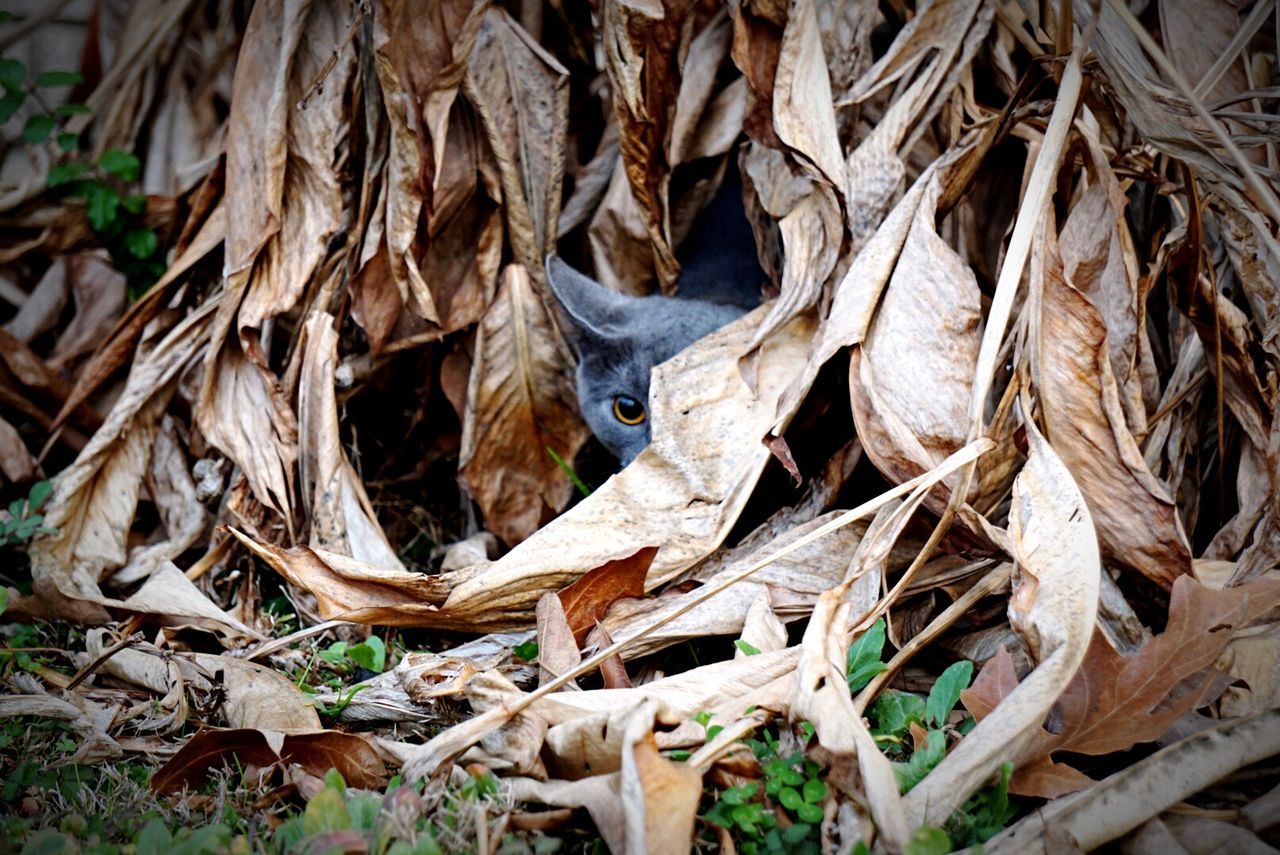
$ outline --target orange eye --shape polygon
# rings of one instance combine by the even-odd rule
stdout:
[[[646,411],[644,405],[634,398],[627,395],[618,395],[613,400],[613,414],[619,422],[630,426],[642,423],[646,417]]]

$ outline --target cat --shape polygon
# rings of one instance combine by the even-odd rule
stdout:
[[[633,297],[610,290],[551,254],[546,259],[547,282],[573,327],[568,331],[579,355],[575,379],[582,415],[594,435],[625,467],[649,444],[651,435],[648,415],[650,370],[705,335],[737,319],[758,304],[765,276],[758,262],[755,242],[743,208],[740,180],[731,167],[719,190],[695,222],[678,256],[682,266],[675,297],[659,296]]]

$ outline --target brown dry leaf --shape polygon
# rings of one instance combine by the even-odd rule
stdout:
[[[681,77],[679,64],[692,29],[685,24],[693,5],[689,0],[605,0],[601,8],[601,30],[613,35],[603,40],[606,68],[613,91],[614,113],[620,128],[621,160],[639,215],[649,237],[652,264],[643,267],[656,269],[658,281],[664,293],[672,291],[679,268],[671,235],[668,190],[671,166],[669,148]]]
[[[102,426],[74,463],[55,477],[52,497],[45,513],[45,524],[59,532],[34,541],[30,551],[37,592],[44,596],[91,602],[102,599],[98,584],[106,572],[126,564],[126,542],[162,413],[173,391],[176,378],[187,368],[205,344],[218,302],[215,298],[187,317],[144,357],[133,365],[126,387]],[[90,607],[89,614],[102,621],[100,607]]]
[[[197,654],[194,660],[209,674],[214,675],[225,693],[223,713],[230,728],[265,731],[304,732],[320,730],[321,724],[314,704],[290,678],[280,672],[240,658]]]
[[[1108,561],[1133,570],[1168,588],[1177,576],[1190,571],[1190,549],[1169,490],[1152,475],[1128,426],[1112,364],[1105,321],[1089,298],[1064,278],[1063,262],[1056,247],[1051,223],[1047,223],[1033,254],[1032,283],[1038,282],[1042,301],[1038,322],[1033,318],[1032,347],[1032,373],[1045,415],[1046,433],[1087,499],[1098,530],[1099,543]]]
[[[569,625],[560,597],[556,594],[549,592],[541,597],[536,608],[539,679],[539,685],[543,685],[576,668],[581,662],[579,646]],[[580,688],[571,680],[565,687],[569,690]]]
[[[314,312],[304,324],[304,349],[298,396],[299,422],[301,436],[298,450],[304,495],[309,494],[310,546],[338,553],[390,570],[404,569],[377,520],[361,479],[354,470],[342,446],[334,379],[338,358],[338,335],[334,327],[334,318],[326,312]]]
[[[353,11],[339,4],[299,4],[295,9],[271,16],[277,21],[287,21],[278,46],[262,48],[281,52],[281,66],[272,69],[270,101],[266,113],[281,124],[229,127],[229,137],[239,145],[229,149],[227,191],[230,201],[249,193],[267,208],[269,234],[256,255],[253,273],[238,311],[239,330],[259,329],[266,320],[293,309],[319,269],[335,255],[329,242],[344,225],[342,188],[339,181],[350,99],[347,90],[355,68],[355,49],[343,40]],[[231,169],[230,153],[246,147],[254,159],[251,174]],[[228,271],[236,271],[231,250],[237,228],[232,224],[228,238]],[[238,72],[255,65],[237,64],[237,88],[248,83]],[[268,192],[261,187],[264,172],[269,177]],[[282,123],[287,129],[283,140],[278,139]],[[257,179],[248,187],[240,186],[245,179]],[[247,36],[243,50],[254,49]],[[282,195],[273,196],[278,180]],[[232,105],[241,103],[238,91]],[[323,73],[323,85],[314,88]]]
[[[567,460],[572,460],[589,434],[578,416],[570,356],[550,314],[523,266],[511,265],[505,270],[501,289],[479,324],[465,412],[458,472],[482,509],[488,528],[513,545],[525,539],[565,507],[574,487],[547,449]]]
[[[618,770],[575,781],[539,781],[517,778],[506,781],[513,799],[559,806],[587,808],[611,852],[689,852],[697,808],[702,792],[701,774],[691,766],[671,761],[659,755],[652,733],[655,720],[663,718],[657,703],[646,699],[631,709],[612,726],[621,733]]]
[[[1254,716],[1222,722],[1139,761],[1083,792],[1054,800],[988,841],[984,848],[995,855],[1007,855],[1042,850],[1046,845],[1051,828],[1071,837],[1082,851],[1091,851],[1127,833],[1161,811],[1167,809],[1240,768],[1280,753],[1280,711],[1272,710]]]
[[[1083,666],[1057,699],[1056,732],[1039,731],[1020,755],[1033,761],[1017,769],[1010,789],[1022,794],[1055,797],[1092,784],[1088,778],[1053,761],[1049,755],[1056,750],[1095,755],[1125,750],[1137,743],[1154,741],[1164,734],[1177,719],[1194,708],[1215,672],[1209,669],[1235,633],[1280,603],[1280,581],[1263,579],[1223,591],[1211,591],[1187,576],[1176,579],[1171,594],[1169,620],[1165,631],[1146,642],[1137,653],[1127,657],[1117,653],[1100,633],[1095,633]],[[977,718],[985,718],[1017,681],[1007,653],[996,655],[963,696],[964,704]]]
[[[559,216],[568,110],[568,71],[538,44],[502,9],[490,9],[483,18],[464,83],[466,95],[481,117],[499,169],[502,185],[503,209],[515,260],[539,279],[546,255],[554,250],[556,224]]]
[[[244,728],[224,730],[209,730],[196,734],[153,775],[150,786],[153,791],[164,794],[195,788],[203,784],[211,770],[235,758],[242,766],[252,765],[265,768],[277,763],[296,764],[312,775],[322,776],[331,768],[339,770],[348,787],[363,789],[379,788],[386,783],[386,769],[376,750],[369,740],[360,735],[328,730],[293,733]]]
[[[424,12],[408,4],[380,0],[374,18],[374,49],[378,76],[390,125],[390,152],[387,168],[385,235],[390,269],[403,303],[422,318],[451,330],[447,307],[440,308],[419,264],[423,248],[418,226],[424,214],[431,219],[456,211],[459,202],[474,194],[475,168],[468,175],[459,160],[471,161],[464,149],[445,150],[457,124],[451,115],[480,27],[489,6],[488,0],[451,0],[433,5]]]
[[[115,325],[127,303],[126,280],[102,254],[85,252],[67,258],[67,281],[74,299],[76,315],[59,336],[49,362],[51,369],[60,370],[94,350]]]
[[[175,419],[167,414],[161,418],[153,447],[145,485],[160,517],[164,533],[163,537],[131,549],[127,563],[110,577],[114,585],[127,585],[148,577],[161,565],[173,561],[194,545],[207,530],[208,516],[198,497],[187,456],[179,439]]]
[[[646,575],[658,551],[658,547],[646,546],[629,556],[610,561],[586,573],[558,593],[569,626],[579,647],[584,643],[587,634],[618,600],[642,598],[645,592]]]
[[[501,559],[475,568],[433,576],[390,571],[305,546],[287,550],[237,534],[238,539],[293,583],[316,594],[323,617],[390,625],[427,625],[477,631],[527,627],[539,597],[550,590],[558,590],[591,569],[655,543],[661,544],[645,587],[658,585],[716,548],[736,520],[769,456],[759,439],[773,420],[778,395],[800,371],[814,324],[801,317],[768,339],[762,352],[759,395],[752,395],[742,382],[734,362],[762,317],[761,309],[701,340],[655,370],[651,391],[652,443],[635,461],[567,513],[546,526]]]
[[[5,419],[0,418],[0,472],[10,483],[22,483],[31,479],[35,473],[36,462],[17,429]]]
[[[69,296],[67,284],[67,257],[60,256],[52,259],[50,264],[35,286],[22,302],[16,315],[4,324],[4,329],[16,339],[28,345],[33,339],[52,328],[57,322]]]
[[[1037,667],[903,799],[910,827],[941,822],[988,780],[1010,756],[1023,756],[1023,750],[1036,739],[1043,720],[1086,656],[1087,641],[1096,619],[1101,567],[1095,531],[1081,492],[1057,454],[1032,423],[1027,424],[1028,460],[1014,483],[1009,524],[1010,543],[1017,563],[1009,606],[1010,625],[1028,642]]]

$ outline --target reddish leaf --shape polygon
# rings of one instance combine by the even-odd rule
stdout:
[[[1195,705],[1215,673],[1210,667],[1234,634],[1280,604],[1280,582],[1264,578],[1222,592],[1205,588],[1186,575],[1174,581],[1166,630],[1145,643],[1133,656],[1117,654],[1101,632],[1096,632],[1082,667],[1058,701],[1055,734],[1043,730],[1023,756],[1034,761],[1017,770],[1010,789],[1021,794],[1052,797],[1084,787],[1090,779],[1049,759],[1049,754],[1058,750],[1097,756],[1125,750],[1138,743],[1155,741]],[[962,699],[966,708],[981,720],[1018,684],[1009,655],[1002,651],[987,664]]]
[[[628,557],[609,562],[587,573],[558,593],[569,625],[579,646],[583,644],[590,629],[603,617],[614,602],[624,598],[644,597],[644,581],[658,548],[654,546],[647,546]]]

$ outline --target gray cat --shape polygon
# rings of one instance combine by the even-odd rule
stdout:
[[[650,370],[705,335],[738,318],[759,302],[760,287],[764,280],[750,228],[746,220],[736,170],[730,169],[729,176],[699,219],[681,251],[682,272],[676,297],[655,296],[632,297],[610,290],[553,255],[546,259],[548,283],[575,328],[569,331],[580,356],[576,376],[578,398],[585,421],[599,441],[626,466],[651,442],[648,412]]]
[[[626,466],[649,444],[648,398],[651,369],[705,335],[741,316],[747,310],[735,305],[661,296],[633,297],[611,291],[552,255],[546,261],[549,284],[575,327],[571,333],[580,355],[576,375],[578,399],[585,421],[604,446]]]

